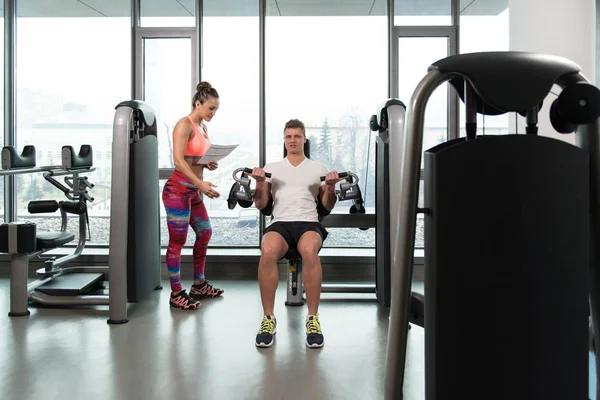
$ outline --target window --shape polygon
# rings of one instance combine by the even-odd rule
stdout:
[[[422,0],[394,0],[394,26],[439,26],[452,25],[451,12],[451,0],[424,1]]]
[[[213,227],[212,246],[257,246],[259,242],[259,213],[254,207],[243,208],[238,205],[231,211],[228,207],[227,200],[230,189],[234,182],[232,174],[236,168],[258,166],[259,162],[259,19],[258,2],[246,2],[245,6],[224,7],[221,0],[204,0],[203,34],[203,63],[201,75],[203,81],[208,81],[218,91],[220,98],[220,106],[215,116],[207,126],[212,143],[217,144],[236,144],[240,145],[230,155],[220,161],[218,170],[205,172],[205,179],[217,185],[221,197],[217,199],[204,199]]]
[[[140,0],[140,26],[145,27],[194,27],[196,22],[195,13],[195,6],[196,0],[178,0],[174,1],[158,0]]]
[[[24,1],[17,1],[19,16],[17,24],[17,117],[19,124],[17,132],[17,147],[20,151],[25,144],[32,144],[49,158],[43,160],[43,165],[59,165],[62,145],[71,145],[78,151],[82,144],[90,144],[95,152],[108,153],[112,145],[112,126],[116,104],[131,97],[131,26],[129,2],[103,4],[97,12],[74,2],[73,9],[65,9],[63,2],[45,0],[43,8],[36,9]],[[89,205],[91,244],[108,244],[109,233],[111,162],[109,156],[94,160],[96,171],[86,174],[95,187],[89,191],[96,200]],[[27,201],[42,199],[65,200],[65,195],[43,179],[42,173],[17,175],[17,220],[30,220],[40,224],[38,230],[60,230],[60,214],[31,216],[27,211]],[[70,218],[69,230],[77,235],[77,219]],[[56,17],[58,9],[65,17]],[[52,18],[45,12],[51,9]]]
[[[311,3],[310,10],[300,6],[269,7],[267,11],[266,30],[266,162],[281,160],[283,153],[283,129],[286,121],[296,117],[304,122],[307,136],[311,141],[311,158],[325,163],[329,170],[345,171],[349,170],[359,175],[359,185],[366,200],[367,213],[374,213],[375,160],[374,156],[375,132],[371,136],[368,121],[387,96],[387,18],[384,12],[374,16],[369,13],[368,7],[357,16],[357,10],[350,8],[336,8],[337,16],[327,6]],[[325,246],[375,246],[375,236],[374,229],[363,231],[356,228],[328,228],[330,233]],[[350,202],[338,202],[332,212],[346,214],[351,206]],[[355,16],[341,15],[346,11]],[[365,52],[360,49],[368,49],[368,57]]]
[[[191,101],[196,86],[192,81],[192,37],[171,37],[167,38],[153,37],[144,37],[143,42],[143,99],[156,111],[158,142],[158,154],[159,168],[174,168],[172,137],[174,128],[178,120],[189,114],[192,108]],[[178,62],[171,62],[177,58]]]
[[[487,4],[483,7],[478,8],[473,4],[461,10],[460,23],[460,53],[466,53],[488,51],[509,51],[509,19],[508,1],[500,1]],[[509,114],[494,116],[484,116],[477,114],[478,134],[495,135],[513,133],[515,132],[514,126],[509,127]],[[466,136],[465,123],[465,105],[461,100],[460,105],[460,137]],[[520,133],[524,132],[524,123],[520,128]]]

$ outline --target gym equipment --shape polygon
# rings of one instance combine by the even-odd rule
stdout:
[[[377,297],[384,306],[390,306],[391,273],[390,220],[389,214],[390,210],[389,149],[390,135],[396,135],[404,130],[406,107],[404,103],[397,99],[388,99],[379,109],[378,113],[370,117],[370,132],[377,132],[375,152],[376,162],[376,189],[375,194],[376,200],[376,226],[375,246],[376,272],[375,291]]]
[[[160,268],[161,264],[160,217],[161,202],[158,189],[159,183],[157,130],[155,112],[153,108],[145,102],[137,100],[123,101],[117,105],[113,126],[111,202],[111,210],[109,266],[110,270],[109,287],[125,285],[127,290],[120,290],[110,297],[109,305],[111,313],[108,323],[115,324],[128,322],[127,313],[127,302],[141,302],[155,290],[162,290]]]
[[[57,267],[75,259],[83,249],[86,236],[86,218],[85,201],[94,201],[84,189],[89,186],[88,179],[77,174],[93,171],[91,147],[83,147],[77,156],[68,145],[63,147],[63,166],[35,167],[35,148],[25,147],[20,157],[14,148],[3,148],[1,164],[10,166],[6,171],[0,171],[0,175],[10,175],[35,172],[46,172],[45,178],[60,189],[56,181],[51,177],[62,175],[73,175],[72,181],[68,176],[65,180],[72,189],[62,190],[68,198],[76,201],[57,203],[62,212],[71,212],[79,215],[79,245],[72,255],[45,263],[46,267],[37,271],[44,277],[27,286],[28,259],[74,240],[74,235],[65,232],[51,233],[36,232],[35,224],[8,223],[1,226],[0,233],[7,233],[0,242],[0,251],[11,253],[11,316],[30,314],[27,308],[28,300],[50,305],[109,305],[108,324],[128,323],[127,303],[143,301],[152,291],[162,289],[160,282],[160,243],[158,153],[156,121],[154,110],[143,101],[131,100],[117,104],[113,125],[111,205],[110,222],[109,265],[101,267],[74,267],[57,269]],[[34,202],[29,207],[30,211],[52,211],[57,209],[54,203]],[[87,285],[74,281],[72,272],[85,272],[87,277],[98,277]],[[97,292],[107,275],[109,284],[108,291]]]
[[[302,273],[302,261],[300,253],[295,249],[289,249],[283,258],[288,260],[287,289],[286,300],[285,304],[289,306],[299,306],[304,305]],[[340,185],[340,189],[336,189],[336,195],[340,201],[354,199],[361,192],[356,189],[358,186],[358,176],[351,171],[338,173],[339,177],[345,178],[345,182]],[[319,221],[323,226],[323,221],[330,215],[330,211],[325,208],[321,202],[318,195],[315,200],[317,204],[317,212],[319,216]],[[271,197],[266,207],[260,210],[264,215],[271,216],[273,208],[273,200]],[[327,292],[328,289],[336,286],[332,285],[328,287],[322,284],[322,292]],[[358,292],[360,288],[354,285],[353,289],[353,293]],[[336,290],[341,291],[349,288],[346,286]],[[321,176],[319,180],[324,181],[326,176]]]
[[[94,171],[92,150],[90,145],[82,145],[77,155],[72,146],[62,146],[62,165],[36,167],[35,146],[24,146],[23,152],[19,155],[13,146],[5,146],[2,150],[2,170],[0,176],[43,172],[43,177],[54,186],[61,190],[69,200],[58,202],[54,200],[29,201],[28,210],[30,214],[54,212],[60,209],[61,215],[61,230],[54,232],[38,232],[34,223],[7,223],[0,226],[1,231],[0,252],[11,253],[10,316],[22,316],[31,314],[26,306],[29,300],[45,305],[69,303],[68,296],[88,295],[95,290],[103,288],[104,274],[103,268],[75,267],[62,267],[66,264],[76,259],[85,247],[88,224],[87,202],[93,202],[93,198],[88,194],[88,190],[94,187],[86,177],[80,174]],[[73,253],[59,258],[42,256],[45,252],[73,241],[75,236],[67,231],[68,222],[67,213],[79,215],[79,242]],[[35,257],[44,260],[44,267],[35,272],[40,278],[27,285],[29,260]],[[64,176],[66,185],[55,180],[59,176]]]
[[[304,293],[302,277],[302,261],[300,253],[295,249],[289,249],[283,258],[288,259],[287,289],[286,300],[285,304],[289,306],[300,306],[304,304],[303,292]],[[338,177],[345,178],[345,182],[340,183],[340,189],[336,189],[336,195],[339,201],[359,199],[360,192],[357,175],[351,172],[340,172]],[[339,292],[350,291],[353,293],[361,292],[361,285],[344,285],[322,284],[321,292]],[[317,209],[320,223],[325,226],[323,222],[327,217],[331,215],[329,210],[326,210],[317,196]],[[270,204],[261,211],[265,215],[270,216],[272,211],[272,199]],[[321,176],[319,180],[324,181],[326,176]],[[362,198],[359,203],[362,204]]]
[[[251,174],[252,169],[248,168],[238,168],[231,174],[235,182],[230,190],[227,202],[229,210],[233,210],[238,203],[243,208],[249,208],[253,203],[253,198],[254,190],[250,188],[251,182],[248,174]],[[267,178],[271,177],[271,173],[264,173]],[[242,173],[238,179],[237,175],[240,171]]]
[[[385,378],[385,399],[402,399],[408,325],[411,312],[418,311],[411,290],[416,212],[425,213],[425,297],[420,299],[424,310],[426,400],[459,398],[514,399],[551,398],[588,399],[588,316],[591,312],[594,333],[598,331],[598,290],[600,283],[597,234],[600,223],[600,175],[598,170],[600,150],[600,98],[598,89],[589,84],[575,63],[560,57],[523,52],[487,52],[456,55],[435,62],[415,89],[407,112],[405,132],[390,132],[390,198],[392,261],[392,299]],[[466,137],[451,140],[427,150],[424,155],[425,209],[417,209],[425,110],[428,99],[440,84],[449,81],[466,106]],[[477,136],[477,114],[495,115],[516,112],[526,117],[526,135]],[[549,109],[553,126],[558,132],[574,130],[577,145],[537,135],[538,112],[554,84],[564,89]],[[468,306],[468,324],[464,319]]]

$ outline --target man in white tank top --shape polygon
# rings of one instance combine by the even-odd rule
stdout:
[[[254,168],[251,175],[256,181],[254,203],[257,209],[262,210],[273,200],[272,224],[265,229],[258,271],[258,276],[264,315],[256,340],[256,347],[270,347],[273,343],[273,337],[276,331],[276,320],[274,314],[275,293],[278,285],[278,275],[277,262],[287,253],[288,249],[296,249],[303,259],[303,278],[308,310],[306,321],[306,346],[311,347],[322,347],[324,343],[318,312],[321,291],[322,275],[321,265],[318,253],[328,233],[318,220],[316,197],[319,197],[324,207],[329,210],[333,209],[337,199],[334,186],[340,179],[336,171],[328,172],[325,164],[307,159],[303,151],[306,140],[304,125],[301,121],[293,119],[287,122],[284,129],[284,142],[287,153],[287,157],[280,161],[265,165],[264,169]],[[265,172],[272,174],[270,178],[265,178]],[[325,181],[321,182],[320,176],[326,176]]]

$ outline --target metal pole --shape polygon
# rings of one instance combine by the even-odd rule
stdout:
[[[198,82],[202,81],[203,52],[203,0],[196,0],[196,11],[195,15],[196,19],[196,30],[197,46],[198,56],[196,60],[196,68],[197,72]],[[195,91],[196,83],[192,86],[194,93]]]
[[[4,146],[16,146],[16,92],[15,88],[16,76],[16,28],[17,24],[16,15],[16,0],[5,0],[4,3],[4,108]],[[17,205],[16,192],[16,179],[14,175],[4,176],[4,222],[12,222],[16,221],[16,209]]]
[[[140,24],[140,0],[131,0],[131,99],[136,99],[138,86],[137,81],[137,76],[136,72],[138,60],[137,59],[137,29]]]
[[[423,140],[425,111],[428,100],[435,89],[450,76],[433,69],[423,78],[414,91],[407,110],[404,135],[390,133],[389,142],[390,180],[390,220],[391,264],[392,272],[390,318],[384,388],[384,400],[399,400],[403,398],[403,388],[406,352],[406,345],[411,299],[411,284],[413,272],[414,247],[420,168]]]
[[[394,0],[387,0],[388,42],[388,98],[398,98],[398,57],[399,57],[397,48],[398,40],[394,28]]]
[[[460,135],[460,106],[459,108],[460,101],[459,97],[451,85],[448,85],[448,117],[447,121],[448,125],[448,131],[447,140],[457,139]],[[449,37],[449,56],[459,54],[459,33],[460,11],[460,0],[452,0],[451,6],[452,33]]]
[[[265,56],[266,52],[265,47],[265,37],[266,31],[265,27],[266,23],[266,0],[259,0],[259,166],[264,167],[266,160],[266,116],[265,85]],[[261,213],[259,213],[259,248],[262,242],[262,236],[261,234],[265,225],[265,216]]]
[[[129,188],[130,176],[130,131],[133,127],[132,120],[132,108],[125,106],[117,108],[113,122],[112,167],[111,183],[113,188],[111,192],[111,204],[116,206],[111,206],[110,213],[109,292],[109,324],[119,324],[128,322],[127,310],[128,300],[128,252],[129,212],[130,192]]]

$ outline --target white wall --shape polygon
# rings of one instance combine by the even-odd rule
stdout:
[[[596,54],[596,0],[509,0],[509,49],[516,51],[527,51],[550,54],[565,57],[579,64],[583,73],[591,82],[595,84]],[[574,144],[574,135],[564,135],[556,133],[549,122],[549,113],[550,105],[556,97],[551,93],[545,100],[539,116],[539,135],[555,137]],[[524,118],[519,117],[519,133],[523,133],[525,126]],[[514,116],[511,116],[509,132],[514,132]],[[558,89],[553,91],[558,94]]]

